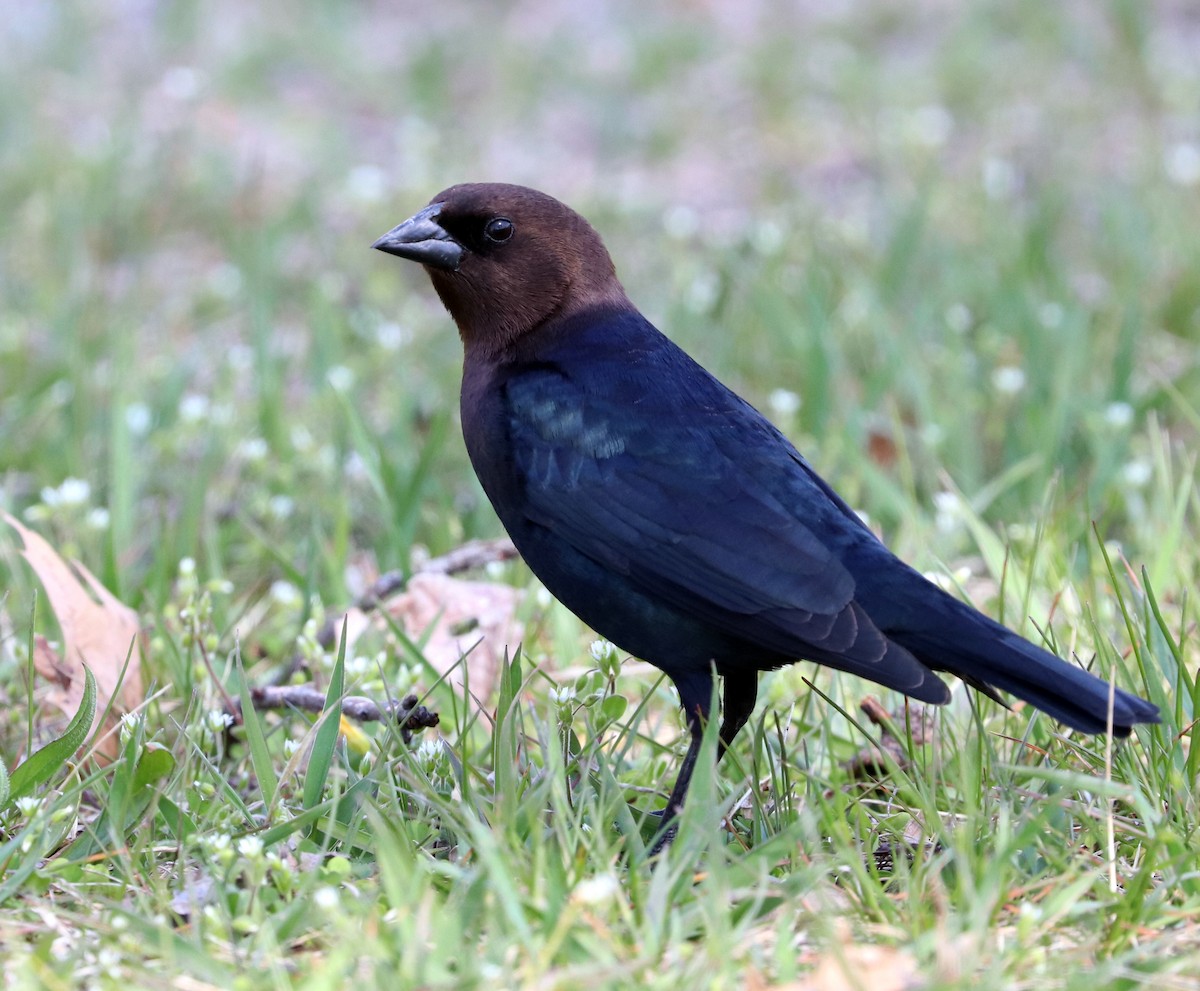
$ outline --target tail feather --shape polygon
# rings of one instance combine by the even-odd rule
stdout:
[[[1109,723],[1110,689],[1109,683],[1059,658],[960,603],[954,602],[956,616],[941,627],[910,634],[888,633],[930,668],[954,674],[993,697],[997,689],[1023,700],[1070,727],[1086,733],[1106,733]],[[1159,722],[1157,706],[1120,688],[1112,690],[1112,727],[1115,735],[1128,736],[1134,724]]]

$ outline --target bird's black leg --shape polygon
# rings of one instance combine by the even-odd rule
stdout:
[[[704,726],[707,721],[711,704],[713,682],[711,673],[691,673],[686,681],[678,680],[676,684],[688,723],[691,739],[666,806],[662,811],[659,834],[651,850],[651,855],[657,854],[674,838],[676,829],[672,822],[682,809],[701,746]]]
[[[666,807],[662,812],[659,836],[651,851],[652,855],[658,853],[673,840],[677,829],[672,822],[681,811],[700,750],[704,726],[708,718],[712,691],[712,676],[694,677],[686,683],[677,683],[688,720],[691,740]],[[757,695],[757,672],[747,675],[725,676],[723,688],[723,718],[719,736],[718,761],[725,754],[754,709]]]
[[[724,676],[723,693],[723,719],[720,731],[720,744],[718,754],[718,761],[722,758],[733,742],[738,733],[748,720],[755,706],[757,694],[757,671],[746,674],[733,674]]]

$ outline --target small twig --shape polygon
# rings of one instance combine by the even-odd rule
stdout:
[[[508,537],[489,540],[477,540],[471,541],[443,555],[425,560],[414,569],[414,574],[442,574],[449,575],[484,567],[489,564],[515,559],[518,551]],[[407,581],[402,572],[394,571],[383,574],[360,599],[358,605],[363,609],[372,607],[404,587]]]
[[[437,574],[450,575],[483,567],[491,563],[512,560],[517,556],[516,548],[508,537],[500,539],[471,541],[443,555],[428,559],[414,569],[413,574]],[[354,607],[369,612],[379,607],[384,601],[405,588],[411,576],[399,569],[382,574],[354,603]],[[318,635],[318,642],[327,649],[333,645],[341,620],[340,616],[334,615],[327,618]]]
[[[343,700],[342,711],[347,717],[363,722],[395,719],[407,745],[414,732],[438,725],[438,715],[417,704],[417,697],[412,695],[381,707],[366,697],[348,696]],[[471,541],[443,555],[426,560],[414,569],[413,574],[453,574],[483,567],[490,563],[511,560],[517,556],[516,548],[508,538]],[[251,688],[252,703],[259,709],[293,708],[313,712],[322,711],[325,701],[324,693],[308,685],[277,684]],[[401,571],[391,571],[380,576],[353,605],[357,608],[369,613],[406,586],[410,576]],[[345,612],[329,614],[318,634],[318,643],[327,650],[334,646]],[[288,681],[302,663],[298,654],[275,676],[281,681]],[[240,719],[240,704],[220,688],[230,712]],[[206,653],[203,658],[217,684],[221,687]]]
[[[406,744],[410,744],[414,733],[439,725],[439,715],[418,704],[417,695],[409,695],[399,701],[387,703],[382,707],[372,700],[361,696],[348,696],[342,699],[342,713],[347,717],[362,722],[394,720]],[[250,688],[251,702],[256,709],[295,709],[312,712],[323,711],[326,700],[324,693],[307,685],[267,686]],[[235,699],[231,701],[233,713],[240,713],[240,700]]]

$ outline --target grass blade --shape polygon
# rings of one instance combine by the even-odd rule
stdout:
[[[97,693],[95,680],[90,669],[85,666],[85,684],[83,697],[79,708],[62,735],[34,753],[13,771],[9,783],[8,804],[33,792],[36,788],[49,782],[85,742],[90,732],[96,709]]]
[[[253,765],[265,806],[269,809],[273,804],[277,791],[278,781],[266,741],[261,719],[252,702],[249,684],[245,674],[239,646],[235,656],[243,723]]]
[[[347,626],[343,619],[339,647],[326,696],[325,705],[313,745],[304,784],[303,803],[306,809],[312,809],[321,799],[335,751],[339,731],[343,697]]]

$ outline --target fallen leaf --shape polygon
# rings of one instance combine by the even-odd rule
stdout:
[[[488,697],[497,684],[501,662],[506,653],[510,655],[522,641],[524,628],[514,616],[523,594],[511,586],[490,582],[462,580],[438,573],[416,573],[409,581],[404,591],[387,601],[384,606],[413,640],[425,639],[424,656],[441,675],[454,670],[448,680],[459,687],[464,683],[463,665],[467,668],[470,690],[480,698]]]
[[[140,668],[143,647],[138,614],[113,596],[81,563],[65,561],[46,540],[5,512],[0,515],[20,536],[24,547],[19,551],[40,580],[63,635],[63,650],[59,656],[42,636],[35,639],[34,660],[36,670],[51,685],[46,700],[69,716],[77,712],[84,690],[84,664],[90,668],[98,685],[97,722],[111,699],[115,701],[106,730],[125,712],[134,710],[144,699]],[[117,741],[114,734],[103,743],[99,752],[110,758],[116,757]]]
[[[899,948],[868,944],[844,944],[822,956],[813,972],[798,985],[797,991],[916,991],[925,984],[919,977],[915,961],[908,953]]]

